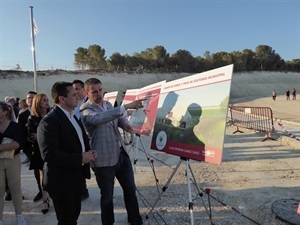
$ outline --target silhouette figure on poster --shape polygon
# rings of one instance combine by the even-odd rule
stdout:
[[[159,107],[157,111],[156,122],[160,123],[171,124],[172,122],[171,117],[172,119],[173,114],[172,110],[176,103],[178,99],[178,94],[172,91],[173,92],[169,92],[165,98],[165,99],[160,109]]]
[[[182,116],[179,122],[179,128],[182,132],[178,131],[178,134],[177,134],[173,132],[173,138],[171,135],[171,139],[177,140],[177,142],[189,144],[197,146],[205,146],[205,145],[197,136],[194,129],[197,124],[199,124],[201,115],[202,115],[202,110],[201,106],[195,103],[193,103],[188,106],[184,116]]]
[[[202,113],[202,107],[195,103],[191,103],[187,108],[184,114],[180,116],[181,115],[175,115],[172,110],[176,103],[178,96],[175,92],[169,93],[170,95],[166,97],[162,107],[158,109],[157,114],[156,121],[153,134],[154,140],[157,136],[159,132],[163,130],[166,134],[168,141],[182,143],[197,146],[201,146],[201,149],[204,149],[205,143],[199,139],[198,135],[195,134],[195,126],[199,124]]]

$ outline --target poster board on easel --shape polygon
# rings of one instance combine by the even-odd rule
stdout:
[[[115,92],[111,92],[105,93],[105,94],[103,98],[104,100],[108,101],[113,105],[111,106],[115,106],[115,103],[118,95],[118,91],[113,91]]]
[[[232,75],[234,65],[230,65],[209,71],[189,76],[166,83],[162,85],[161,90],[151,144],[151,149],[165,152],[171,154],[190,159],[207,162],[215,164],[221,164],[225,130],[226,126],[227,111],[229,100]]]
[[[122,105],[127,104],[135,100],[139,89],[128,89],[125,94],[123,98]],[[128,109],[130,110],[127,110],[125,115],[123,116],[125,117],[127,121],[129,121],[131,114],[133,110],[132,109]]]
[[[151,133],[154,123],[158,104],[161,87],[166,81],[164,80],[165,81],[158,82],[144,87],[138,90],[137,94],[136,99],[146,99],[142,102],[143,106],[143,107],[132,111],[132,113],[129,122],[135,134],[149,136]]]

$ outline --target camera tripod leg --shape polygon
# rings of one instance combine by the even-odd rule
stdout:
[[[190,212],[191,221],[191,225],[194,225],[193,207],[194,203],[192,202],[191,187],[190,180],[189,169],[191,172],[189,164],[189,160],[186,160],[186,173],[188,188],[188,193],[189,203],[188,207]]]
[[[167,190],[169,184],[177,171],[182,161],[181,159],[180,159],[172,173],[170,177],[169,177],[167,182],[162,189],[162,193],[161,191],[158,197],[150,210],[149,213],[153,213],[152,212],[157,204],[161,198],[162,194]],[[150,218],[149,217],[147,214],[146,219]]]
[[[142,146],[142,149],[144,150],[142,150],[146,156],[147,160],[148,161],[153,173],[156,183],[156,185],[158,193],[159,195],[159,189],[158,185],[159,181],[156,174],[154,167],[153,160],[150,160],[150,158],[146,151],[146,149],[142,140],[140,136],[140,142]]]

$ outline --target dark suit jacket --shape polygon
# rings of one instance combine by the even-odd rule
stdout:
[[[68,191],[71,187],[73,191],[76,188],[81,189],[84,178],[90,179],[91,176],[89,164],[82,165],[82,149],[80,141],[76,131],[72,124],[69,120],[66,115],[58,106],[54,106],[52,110],[46,115],[40,123],[37,130],[37,138],[42,157],[47,164],[48,168],[47,174],[47,182],[46,187],[47,191],[52,192]],[[82,130],[85,147],[86,151],[90,150],[89,141],[88,137],[81,122],[77,120]]]
[[[28,109],[23,112],[22,112],[19,114],[17,119],[20,126],[22,130],[22,136],[23,134],[24,141],[27,141],[28,133],[27,125],[28,121],[28,117],[29,117],[31,113],[29,109]]]

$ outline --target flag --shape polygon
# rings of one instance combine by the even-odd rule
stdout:
[[[37,25],[34,19],[33,20],[33,28],[34,36],[36,37],[39,32]]]

